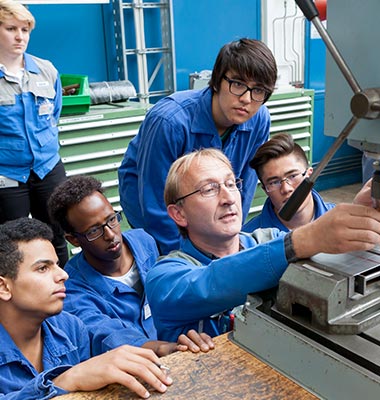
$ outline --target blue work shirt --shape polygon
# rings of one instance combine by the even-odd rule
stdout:
[[[28,179],[32,169],[41,180],[51,171],[58,162],[60,158],[59,154],[58,129],[57,125],[62,106],[62,87],[58,72],[50,62],[24,53],[25,72],[22,84],[12,81],[0,69],[0,175],[25,183]]]
[[[268,197],[265,202],[262,210],[260,214],[253,218],[245,224],[243,230],[247,232],[251,232],[259,228],[276,228],[280,230],[285,232],[289,232],[289,229],[282,223],[273,209],[273,205],[269,197]],[[335,204],[326,202],[321,197],[318,192],[313,189],[312,191],[312,195],[314,203],[314,219],[318,218],[329,210],[335,207]]]
[[[155,238],[162,254],[167,254],[170,250],[179,248],[180,237],[176,226],[172,219],[168,216],[163,196],[165,181],[171,164],[182,155],[198,149],[211,147],[221,149],[231,162],[236,176],[243,179],[242,198],[243,220],[247,217],[257,183],[257,175],[249,165],[259,146],[268,140],[269,135],[270,121],[269,112],[265,105],[260,107],[257,113],[250,119],[244,123],[233,127],[227,139],[222,142],[212,116],[212,92],[209,87],[202,90],[194,90],[178,92],[159,101],[148,113],[140,128],[137,136],[130,142],[119,170],[119,189],[122,208],[130,224],[136,228],[143,228]]]
[[[215,331],[215,327],[210,316],[228,310],[245,302],[247,294],[268,289],[277,285],[288,264],[285,253],[284,240],[285,233],[281,232],[276,229],[256,230],[251,234],[240,234],[240,243],[243,249],[238,253],[214,260],[200,251],[187,239],[182,241],[181,251],[186,256],[179,256],[176,251],[160,258],[147,276],[146,285],[146,290],[158,335],[162,340],[175,341],[180,334],[192,329],[205,332],[212,336],[220,333]],[[194,259],[188,259],[186,255]]]
[[[92,354],[97,355],[124,344],[139,346],[150,340],[157,340],[157,336],[147,299],[144,292],[142,299],[133,288],[122,282],[108,278],[94,269],[87,261],[82,252],[68,261],[64,269],[69,275],[69,279],[65,282],[67,295],[64,304],[65,310],[78,316],[86,325],[90,334],[92,345]],[[135,260],[142,284],[144,285],[147,273],[153,266],[158,256],[158,250],[153,238],[141,229],[134,229],[123,233],[123,239],[129,248]]]
[[[0,399],[9,400],[35,400],[50,399],[56,396],[68,393],[67,391],[54,385],[52,380],[74,365],[86,360],[90,357],[90,346],[88,333],[86,328],[78,318],[65,312],[46,319],[42,324],[42,335],[44,339],[43,350],[43,372],[39,373],[29,361],[23,355],[1,323],[0,325]]]

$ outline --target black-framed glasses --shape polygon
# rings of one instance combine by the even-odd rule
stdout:
[[[301,172],[297,173],[292,173],[282,179],[274,180],[265,185],[265,190],[268,192],[272,192],[278,190],[280,190],[282,183],[285,182],[293,187],[295,187],[299,184],[300,184],[305,175],[306,175],[307,169],[302,173]]]
[[[232,192],[233,191],[240,191],[242,187],[243,180],[239,178],[237,179],[229,179],[225,181],[220,183],[216,182],[211,182],[206,184],[202,186],[198,189],[190,193],[180,197],[175,200],[173,204],[175,204],[184,199],[199,192],[203,197],[212,197],[217,196],[220,192],[221,186],[224,185],[228,191]]]
[[[111,229],[113,229],[117,227],[120,223],[122,219],[122,215],[120,211],[116,212],[108,218],[104,224],[97,226],[95,226],[89,229],[85,232],[83,233],[77,232],[73,232],[74,235],[79,236],[86,237],[87,241],[91,242],[95,240],[104,235],[104,229],[106,226]]]
[[[238,97],[243,96],[246,92],[250,91],[250,96],[252,100],[257,102],[261,102],[265,101],[270,94],[270,92],[262,87],[256,86],[251,88],[243,82],[237,80],[231,79],[224,75],[223,77],[229,84],[229,89],[230,93]]]

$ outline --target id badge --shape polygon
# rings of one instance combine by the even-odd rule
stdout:
[[[10,178],[3,176],[0,175],[0,190],[1,188],[5,188],[18,187],[19,186],[19,182]]]
[[[54,105],[50,101],[46,100],[44,102],[40,104],[38,114],[39,112],[39,116],[50,115],[53,113],[54,109]]]
[[[151,317],[151,310],[149,304],[145,304],[144,307],[144,320],[149,319],[147,318]]]

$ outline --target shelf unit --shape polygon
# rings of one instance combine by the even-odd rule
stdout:
[[[136,89],[139,101],[148,104],[150,98],[159,98],[171,94],[176,90],[175,68],[174,38],[173,40],[172,0],[149,1],[139,0],[126,1],[122,0],[111,0],[113,8],[116,51],[119,79],[132,81]],[[137,68],[137,84],[131,76]],[[157,24],[159,29],[152,28]],[[145,30],[146,26],[150,28]]]

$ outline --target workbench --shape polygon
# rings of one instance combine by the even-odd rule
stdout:
[[[264,400],[274,399],[279,400],[295,399],[300,400],[316,400],[316,397],[286,377],[276,371],[230,341],[227,333],[215,338],[216,348],[208,353],[177,352],[166,357],[162,360],[171,370],[170,375],[174,382],[164,395],[154,391],[150,398],[166,400],[221,400],[240,399],[253,400],[257,399]],[[139,397],[120,385],[111,385],[101,390],[90,392],[77,392],[62,396],[56,400],[103,400],[107,399],[118,400],[138,399]]]

